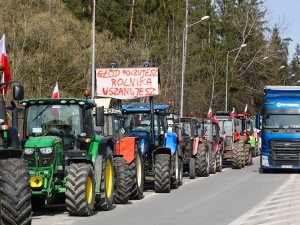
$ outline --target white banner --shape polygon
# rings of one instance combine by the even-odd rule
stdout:
[[[160,85],[159,68],[147,67],[145,68],[112,68],[96,69],[97,96],[114,98],[121,99],[132,99],[142,97],[154,96],[160,94]]]

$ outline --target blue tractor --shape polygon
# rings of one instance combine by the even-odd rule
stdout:
[[[182,182],[182,157],[178,151],[179,147],[178,135],[174,132],[168,130],[168,121],[167,116],[170,115],[170,105],[153,105],[154,97],[149,97],[149,103],[144,103],[138,102],[127,105],[122,105],[122,113],[125,117],[124,125],[125,135],[133,137],[139,137],[144,169],[144,176],[148,177],[150,176],[154,177],[154,188],[157,193],[168,193],[172,189],[176,189]]]

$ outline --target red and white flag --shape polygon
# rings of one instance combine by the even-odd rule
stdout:
[[[210,106],[207,116],[207,118],[211,118],[213,115],[211,107]]]
[[[236,116],[235,108],[233,106],[233,109],[231,113],[230,112],[230,117],[232,117]]]
[[[6,53],[5,40],[5,35],[4,33],[0,41],[0,63],[3,67],[3,74],[2,78],[1,83],[6,82],[10,82],[11,80],[11,76],[8,61]],[[6,94],[7,90],[9,85],[5,85],[3,89],[1,87],[0,90],[3,94]]]
[[[244,115],[245,115],[249,114],[247,112],[248,108],[247,110],[248,105],[246,104],[244,111]]]
[[[59,93],[58,84],[57,81],[52,95],[52,98],[59,98]]]

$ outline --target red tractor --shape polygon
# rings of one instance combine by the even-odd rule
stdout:
[[[232,168],[236,169],[240,169],[246,165],[251,165],[252,160],[252,156],[250,148],[250,145],[248,141],[249,137],[249,132],[246,132],[247,118],[247,113],[246,109],[244,114],[236,114],[234,108],[231,113],[227,111],[216,111],[215,117],[218,121],[220,129],[220,135],[223,141],[222,147],[223,155],[223,160],[232,160]]]
[[[198,119],[199,127],[198,129],[200,134],[201,144],[202,148],[204,148],[208,150],[209,154],[209,172],[210,174],[214,174],[217,172],[222,172],[223,162],[222,157],[223,157],[221,145],[221,140],[219,132],[219,126],[218,121],[214,118],[212,116],[212,112],[210,108],[207,118]]]

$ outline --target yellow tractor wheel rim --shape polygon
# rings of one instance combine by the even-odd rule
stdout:
[[[87,178],[86,187],[86,200],[89,205],[92,201],[93,195],[93,183],[91,177],[89,177]]]
[[[111,196],[113,187],[113,173],[111,161],[109,159],[106,161],[105,176],[106,174],[105,178],[106,192],[108,199]]]

